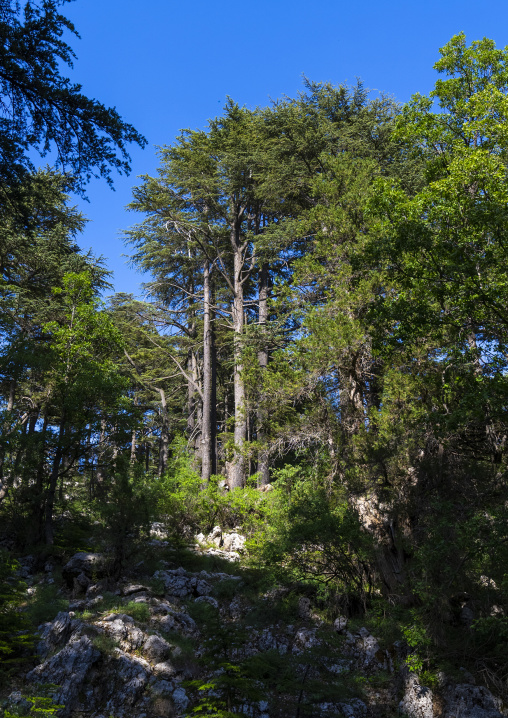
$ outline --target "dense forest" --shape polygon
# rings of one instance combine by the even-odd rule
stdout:
[[[60,71],[74,56],[61,33],[74,30],[55,0],[28,1],[23,12],[12,0],[0,0],[0,335],[0,668],[4,668],[3,696],[10,693],[25,665],[32,668],[37,619],[52,620],[65,596],[57,581],[26,594],[18,560],[29,553],[38,572],[49,562],[61,567],[75,551],[103,551],[110,557],[108,578],[118,581],[148,541],[154,522],[179,552],[218,525],[247,537],[241,563],[257,585],[286,587],[292,596],[308,596],[321,613],[360,620],[406,645],[404,664],[425,685],[437,689],[441,672],[467,671],[505,700],[508,694],[508,484],[507,480],[508,324],[508,51],[485,39],[468,43],[460,33],[439,50],[434,90],[401,106],[388,95],[375,96],[359,82],[352,86],[305,81],[301,94],[250,110],[231,99],[204,130],[186,130],[159,149],[158,175],[141,177],[129,206],[133,224],[123,232],[132,265],[149,274],[144,300],[125,293],[109,296],[111,275],[101,260],[78,249],[84,221],[69,195],[84,192],[90,177],[129,171],[128,145],[147,141],[115,111],[85,96]],[[199,704],[200,715],[239,715],[230,689],[228,701]],[[270,715],[329,715],[304,705],[302,689],[295,709]],[[49,698],[33,698],[27,710],[51,715]],[[34,151],[57,160],[44,170],[34,167]],[[52,616],[37,614],[37,596],[57,608]]]

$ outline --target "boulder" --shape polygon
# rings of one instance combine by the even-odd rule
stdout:
[[[177,673],[176,669],[170,661],[165,661],[156,664],[153,668],[153,671],[156,676],[166,679],[171,678]]]
[[[105,556],[95,553],[77,552],[72,557],[62,569],[62,575],[69,588],[73,588],[74,583],[74,579],[83,574],[90,579],[95,575],[102,573],[105,567]]]
[[[97,624],[103,628],[107,635],[111,637],[125,651],[136,651],[143,645],[146,640],[146,635],[139,628],[135,626],[132,618],[124,614],[111,614]]]
[[[206,538],[207,542],[214,544],[218,549],[221,545],[222,541],[222,530],[220,526],[215,526]]]
[[[154,578],[162,581],[164,585],[166,594],[179,598],[186,598],[194,596],[205,596],[210,594],[212,590],[212,586],[207,581],[194,575],[190,575],[183,569],[177,569],[175,570],[155,571]]]
[[[136,593],[149,592],[149,589],[145,586],[138,584],[129,584],[124,586],[122,590],[122,596],[129,596]]]
[[[170,644],[162,638],[156,635],[152,635],[144,642],[142,649],[144,654],[149,661],[158,664],[163,662],[170,656],[171,650]]]
[[[335,619],[334,624],[334,629],[339,633],[344,633],[346,629],[348,624],[348,620],[345,616],[340,616]]]
[[[90,671],[95,662],[99,660],[100,652],[94,647],[90,638],[85,635],[81,636],[74,634],[66,645],[60,651],[27,674],[27,681],[57,685],[53,697],[54,703],[65,705],[60,714],[66,717],[79,706],[79,695]]]
[[[50,653],[54,653],[56,649],[64,645],[69,639],[72,633],[76,631],[82,624],[78,621],[73,619],[68,612],[59,612],[54,620],[39,627],[39,632],[40,640],[37,647],[37,651],[38,655],[44,658]]]
[[[206,603],[214,607],[214,608],[218,608],[220,606],[215,598],[208,596],[202,595],[197,597],[194,601],[196,603]]]
[[[230,533],[228,534],[224,534],[222,538],[222,549],[227,552],[241,552],[245,549],[246,537],[238,533]]]
[[[444,692],[445,706],[443,713],[443,718],[454,718],[459,715],[462,718],[502,718],[502,701],[491,693],[486,687],[462,683],[450,687]]]
[[[399,712],[408,716],[408,718],[434,718],[433,701],[433,695],[431,690],[427,687],[421,686],[416,675],[412,673],[408,675],[405,684],[403,697],[399,704]],[[465,718],[462,713],[460,718]]]
[[[172,695],[173,703],[176,710],[179,715],[183,714],[186,710],[189,703],[189,699],[186,694],[185,689],[180,686],[174,690]]]
[[[302,596],[298,602],[298,614],[301,619],[305,620],[310,618],[311,601],[308,597]]]

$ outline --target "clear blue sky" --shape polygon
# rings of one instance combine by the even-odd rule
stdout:
[[[121,232],[139,219],[125,210],[138,175],[155,173],[157,165],[155,146],[172,143],[180,128],[204,128],[208,119],[219,114],[227,96],[251,108],[284,95],[295,96],[301,88],[302,73],[315,81],[352,82],[359,76],[367,87],[391,94],[400,101],[407,101],[413,92],[429,93],[437,76],[431,67],[438,58],[438,49],[455,34],[464,30],[469,41],[485,36],[493,38],[499,47],[508,45],[508,0],[424,0],[367,0],[355,3],[338,0],[262,0],[255,3],[227,0],[206,1],[143,0],[77,0],[64,7],[83,39],[71,43],[78,57],[70,77],[83,85],[84,93],[114,107],[148,139],[149,145],[144,151],[132,147],[132,175],[115,178],[116,192],[112,192],[104,181],[93,181],[87,191],[91,203],[76,202],[90,221],[78,244],[105,256],[114,274],[115,290],[139,294],[142,277],[127,266]]]

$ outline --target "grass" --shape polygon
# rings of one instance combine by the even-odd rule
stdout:
[[[113,655],[118,645],[117,641],[116,641],[111,637],[104,634],[100,634],[92,639],[92,642],[95,648],[99,650],[101,654],[106,655]]]
[[[76,614],[78,618],[85,620],[90,620],[99,614],[116,613],[122,613],[131,617],[136,621],[143,623],[149,622],[150,616],[150,611],[148,605],[140,602],[130,601],[123,603],[121,598],[114,594],[105,591],[102,601],[96,604],[93,611],[87,610]]]

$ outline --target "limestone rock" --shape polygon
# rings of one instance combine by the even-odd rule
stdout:
[[[39,628],[40,642],[38,643],[37,650],[38,655],[44,658],[51,652],[53,652],[59,647],[63,646],[68,640],[73,632],[81,625],[79,621],[73,620],[68,612],[59,612],[54,620],[45,624]]]
[[[217,609],[219,606],[218,601],[214,598],[210,596],[202,595],[196,598],[194,602],[197,603],[206,603],[212,606]]]
[[[162,638],[152,634],[144,643],[142,649],[144,654],[147,658],[150,661],[157,664],[161,663],[169,657],[171,652],[171,646]]]
[[[444,718],[454,718],[459,715],[462,718],[502,718],[502,701],[496,697],[486,688],[482,686],[467,684],[459,684],[447,689],[444,694],[445,701]]]
[[[431,690],[427,687],[421,686],[415,674],[409,674],[406,680],[403,698],[399,704],[399,712],[406,715],[410,718],[434,718],[433,703],[433,695]],[[463,714],[460,715],[464,718]]]
[[[145,586],[138,584],[129,584],[124,586],[122,590],[122,596],[129,596],[136,593],[149,592],[149,589]]]
[[[109,698],[106,703],[106,708],[109,714],[117,715],[128,707],[134,706],[141,699],[149,680],[149,665],[147,661],[137,656],[131,656],[119,650],[112,661],[111,670],[111,678],[108,682],[108,687]],[[139,705],[136,706],[139,713]]]
[[[303,629],[298,630],[295,637],[292,649],[293,654],[300,654],[309,649],[319,644],[319,640],[317,638],[315,629],[305,629],[301,628]]]
[[[220,526],[215,526],[205,539],[210,543],[213,543],[218,549],[222,542],[222,530]]]
[[[74,577],[73,582],[73,597],[77,598],[86,594],[88,588],[91,582],[90,578],[82,571],[78,576]]]
[[[195,635],[198,631],[195,621],[187,614],[183,611],[176,611],[167,604],[160,604],[155,610],[151,620],[151,623],[154,627],[167,632],[176,631],[188,636]]]
[[[345,652],[349,655],[353,656],[356,660],[357,667],[361,669],[380,670],[386,670],[393,671],[393,665],[388,652],[381,649],[377,640],[366,628],[361,628],[358,633],[353,635],[346,630],[346,645]]]
[[[153,671],[155,675],[160,677],[166,679],[173,677],[177,672],[173,664],[169,661],[164,661],[159,663],[158,663],[153,667]]]
[[[238,533],[234,532],[227,534],[223,535],[222,543],[222,547],[224,551],[229,552],[241,552],[245,549],[246,538],[242,535]]]
[[[300,618],[305,620],[310,618],[311,601],[308,597],[302,596],[298,602],[298,613]]]
[[[134,651],[140,648],[146,640],[146,635],[139,628],[135,626],[132,618],[124,614],[111,614],[97,624],[104,629],[107,635],[114,639],[124,651]]]
[[[189,700],[185,691],[183,687],[177,687],[174,691],[172,695],[173,702],[176,710],[178,714],[182,714],[186,710],[189,703]]]
[[[73,635],[65,647],[56,654],[32,670],[27,676],[27,681],[53,684],[58,686],[53,697],[54,701],[65,706],[62,712],[64,716],[68,715],[77,707],[80,692],[94,663],[100,658],[100,652],[94,647],[90,638],[85,635],[81,636]]]
[[[335,619],[334,624],[334,628],[338,633],[342,633],[346,630],[348,622],[347,618],[343,616],[340,616]]]
[[[91,579],[94,573],[100,573],[104,570],[105,564],[105,556],[95,553],[77,552],[72,557],[62,569],[62,575],[70,589],[73,587],[74,579],[83,574]]]
[[[194,596],[200,596],[209,595],[212,590],[212,586],[206,581],[194,575],[190,575],[183,569],[177,569],[175,570],[155,571],[154,578],[161,580],[164,584],[166,593],[177,598],[184,598]]]

